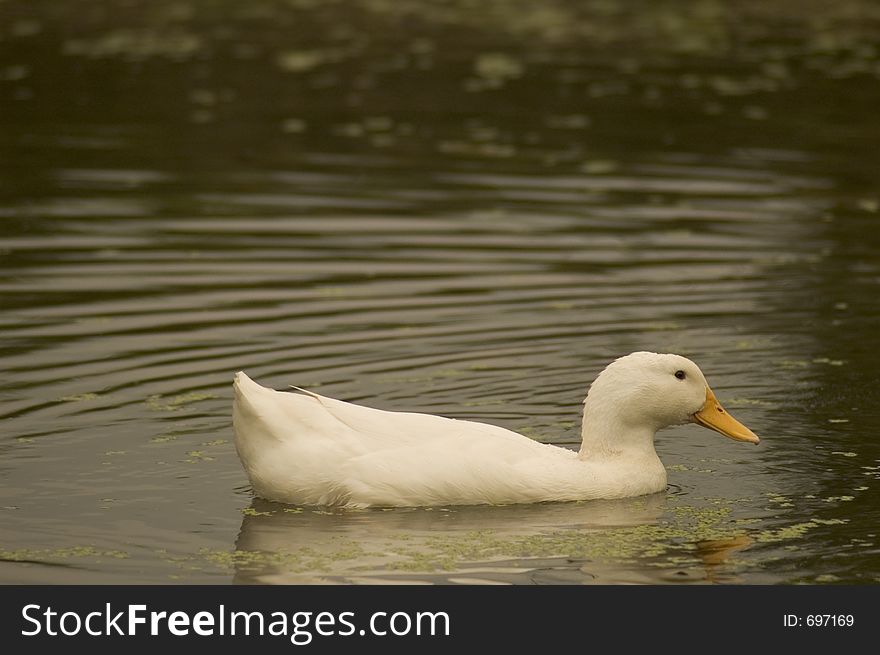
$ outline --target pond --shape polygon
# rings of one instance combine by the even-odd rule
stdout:
[[[868,0],[810,4],[781,0],[739,3],[488,0],[484,3],[360,0],[346,2],[147,0],[67,4],[0,2],[0,577],[3,583],[880,583],[880,122],[880,8]],[[374,407],[430,413],[497,424],[541,441],[578,448],[581,404],[592,378],[612,359],[635,350],[678,352],[698,362],[723,404],[763,439],[756,448],[689,425],[661,431],[655,444],[670,474],[667,493],[615,501],[510,506],[347,510],[284,506],[254,499],[234,449],[231,423],[232,375],[240,369],[274,389],[295,385]]]

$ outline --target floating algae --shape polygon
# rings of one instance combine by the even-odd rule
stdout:
[[[33,549],[25,548],[12,550],[0,549],[0,561],[19,562],[46,563],[82,558],[95,559],[107,558],[118,559],[125,559],[129,557],[128,553],[118,550],[102,550],[92,546],[72,546],[64,548],[44,549]]]
[[[165,398],[160,395],[151,395],[145,401],[149,409],[156,411],[176,411],[181,409],[188,405],[201,401],[219,398],[215,394],[191,392],[190,393],[180,394],[169,398]]]
[[[794,524],[780,528],[763,530],[752,536],[756,542],[763,543],[777,543],[795,539],[799,539],[805,535],[811,530],[824,525],[838,525],[847,523],[846,519],[811,519],[811,520]]]

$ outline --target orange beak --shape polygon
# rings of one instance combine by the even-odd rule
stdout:
[[[720,433],[734,440],[757,444],[761,441],[751,430],[732,417],[721,405],[710,388],[706,388],[706,401],[702,408],[691,417],[694,422]]]

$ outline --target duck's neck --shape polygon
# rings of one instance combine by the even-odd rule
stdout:
[[[624,412],[619,410],[616,403],[602,403],[599,399],[588,397],[584,404],[584,412],[582,428],[582,443],[579,453],[579,458],[592,460],[607,458],[645,457],[656,456],[654,445],[654,436],[659,426],[634,421]]]

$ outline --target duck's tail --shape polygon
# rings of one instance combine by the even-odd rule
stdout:
[[[315,402],[311,394],[307,395],[281,392],[262,386],[251,379],[244,372],[238,371],[234,377],[233,424],[238,445],[248,441],[252,442],[267,439],[271,441],[285,440],[291,435],[296,433],[296,427],[301,425],[303,410],[297,404],[297,399],[308,399],[311,403]]]
[[[280,414],[277,400],[278,392],[260,385],[252,380],[244,372],[238,371],[234,377],[233,424],[236,449],[242,464],[248,475],[254,488],[259,485],[260,472],[273,465],[272,456],[278,443],[284,422]]]
[[[274,411],[277,411],[279,391],[258,384],[241,370],[234,375],[234,409],[244,417],[251,419],[270,419]]]
[[[234,391],[234,397],[233,406],[234,416],[244,414],[251,414],[256,413],[256,408],[254,405],[254,398],[262,388],[242,371],[235,373],[233,385]]]
[[[251,395],[265,389],[250,378],[242,371],[235,373],[233,386],[235,394],[235,398],[234,402],[238,405],[247,404],[249,395]]]
[[[237,444],[255,434],[265,432],[261,429],[256,428],[264,422],[271,410],[270,396],[276,393],[256,383],[243,372],[239,370],[234,377],[233,425],[236,435]]]

